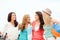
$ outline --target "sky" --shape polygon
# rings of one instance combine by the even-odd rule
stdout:
[[[0,30],[1,32],[7,23],[7,17],[9,12],[15,12],[17,16],[17,20],[20,24],[22,21],[22,19],[23,15],[28,14],[31,16],[31,21],[35,20],[34,19],[34,15],[36,11],[40,11],[43,12],[41,11],[47,8],[51,9],[52,13],[52,18],[57,19],[55,20],[60,20],[59,16],[60,18],[60,7],[59,3],[60,5],[60,0],[0,0]]]

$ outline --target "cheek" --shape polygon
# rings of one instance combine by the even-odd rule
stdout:
[[[36,16],[35,17],[36,19]]]
[[[43,15],[43,18],[47,17],[46,16],[45,12]]]
[[[30,18],[29,17],[27,21],[30,22]]]
[[[13,16],[11,18],[13,21]]]
[[[12,19],[15,20],[17,18],[14,16],[12,16]]]
[[[16,18],[17,17],[13,17],[15,21]]]
[[[38,19],[38,16],[35,16],[35,19]]]

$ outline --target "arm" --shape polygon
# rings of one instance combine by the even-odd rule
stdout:
[[[21,28],[21,24],[18,24],[18,30],[22,29]]]
[[[52,24],[58,23],[59,25],[59,21],[55,20],[57,19],[52,19]]]
[[[7,24],[4,28],[3,33],[3,37],[6,35],[8,27],[8,26]]]
[[[1,31],[0,33],[1,35]]]
[[[1,36],[1,31],[0,34]]]

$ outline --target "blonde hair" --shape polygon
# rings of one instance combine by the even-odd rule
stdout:
[[[44,19],[45,25],[47,25],[51,24],[51,17],[49,15],[45,14],[44,15]]]
[[[27,14],[23,16],[22,23],[22,32],[25,28],[25,26],[27,22],[27,20],[29,16],[28,14]]]

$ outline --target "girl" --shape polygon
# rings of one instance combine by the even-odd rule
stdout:
[[[32,40],[32,27],[30,21],[30,17],[27,13],[27,15],[24,15],[22,22],[20,35],[18,40]]]
[[[8,15],[8,23],[7,23],[5,28],[4,31],[5,40],[17,40],[18,36],[18,22],[16,20],[16,14],[14,12],[10,12]]]
[[[44,35],[44,29],[43,28],[44,22],[43,17],[41,12],[36,12],[35,15],[35,20],[32,24],[33,28],[32,35],[32,40],[44,40],[43,33]]]
[[[47,8],[48,9],[43,10],[43,14],[45,25],[44,26],[45,36],[46,40],[55,40],[55,39],[52,33],[53,24],[55,23],[52,22],[52,18],[50,17],[51,15],[51,10]]]

